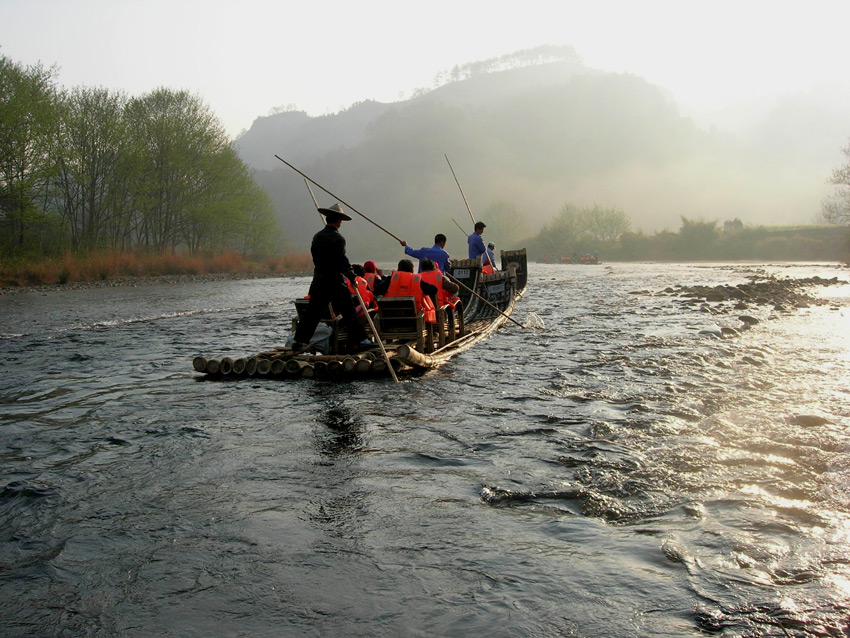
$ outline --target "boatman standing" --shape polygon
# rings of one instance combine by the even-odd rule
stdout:
[[[475,224],[473,233],[468,236],[468,254],[470,259],[482,259],[482,255],[486,255],[486,249],[482,237],[486,224],[478,220]]]
[[[309,291],[309,304],[299,321],[293,340],[292,350],[303,350],[307,348],[323,313],[331,302],[335,312],[341,314],[348,332],[350,343],[357,344],[356,349],[364,349],[373,347],[358,319],[346,281],[355,282],[355,275],[346,254],[346,242],[339,231],[342,221],[350,221],[351,217],[343,212],[340,204],[335,204],[329,208],[318,208],[319,213],[325,216],[326,226],[312,237],[311,252],[314,264],[314,275]]]
[[[438,233],[434,238],[434,246],[430,248],[424,247],[417,250],[410,248],[404,240],[400,242],[404,249],[405,254],[411,256],[420,260],[418,272],[422,273],[422,259],[429,259],[444,273],[448,271],[451,267],[450,256],[445,249],[447,239],[444,234]]]

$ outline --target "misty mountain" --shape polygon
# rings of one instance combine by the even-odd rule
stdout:
[[[838,149],[846,143],[850,128],[838,105],[822,106],[817,95],[788,96],[761,114],[751,114],[748,130],[732,132],[700,124],[683,114],[668,92],[634,75],[607,73],[585,67],[576,59],[466,76],[405,101],[392,104],[362,102],[341,113],[314,118],[301,113],[283,113],[258,119],[234,144],[241,156],[257,170],[256,178],[274,200],[284,231],[293,246],[306,248],[320,222],[302,178],[272,157],[278,154],[366,216],[414,246],[429,245],[436,231],[449,236],[448,252],[462,255],[471,224],[466,206],[446,160],[448,156],[474,215],[488,223],[486,238],[497,242],[497,249],[513,247],[535,233],[567,203],[622,208],[637,230],[678,229],[682,215],[692,219],[740,219],[749,224],[812,223],[828,190],[825,181],[841,159]],[[355,259],[396,258],[402,253],[396,241],[357,215],[344,229]],[[336,199],[314,187],[320,205],[330,205]]]
[[[272,170],[282,165],[273,155],[287,156],[291,161],[306,165],[311,163],[331,149],[354,146],[364,139],[367,128],[391,106],[382,103],[369,101],[359,103],[340,113],[313,118],[300,111],[289,111],[255,119],[250,130],[235,140],[234,145],[244,161],[252,167],[265,170]]]

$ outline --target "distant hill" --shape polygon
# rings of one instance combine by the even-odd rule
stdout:
[[[567,203],[619,207],[629,215],[636,230],[678,229],[680,216],[722,220],[737,217],[748,223],[810,223],[828,189],[824,182],[839,160],[838,150],[850,134],[835,107],[828,113],[797,95],[790,105],[778,104],[756,122],[747,136],[702,128],[683,114],[665,90],[633,75],[602,72],[584,66],[576,59],[468,75],[405,101],[392,104],[362,102],[338,114],[313,118],[295,111],[261,118],[233,143],[244,160],[257,169],[257,180],[271,195],[291,244],[306,247],[319,222],[302,178],[272,157],[280,155],[383,227],[416,246],[430,244],[436,231],[449,236],[449,253],[464,254],[466,241],[457,224],[469,232],[470,218],[444,156],[450,158],[474,215],[488,223],[487,238],[496,240],[497,248],[514,247],[535,233]],[[353,259],[398,258],[402,251],[394,240],[360,218],[344,226]],[[329,205],[333,198],[314,187],[320,204]],[[805,136],[807,127],[817,135]]]
[[[391,106],[372,101],[367,101],[355,105],[342,113],[313,118],[300,111],[284,112],[256,119],[249,130],[235,140],[234,146],[244,161],[254,168],[272,170],[281,165],[274,155],[280,155],[300,164],[310,164],[331,149],[354,146],[364,139],[368,127]]]

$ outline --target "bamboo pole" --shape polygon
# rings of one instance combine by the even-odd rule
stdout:
[[[446,277],[458,285],[463,288],[505,317],[521,328],[526,328],[524,326],[502,311],[486,299],[455,278],[449,274],[445,273]]]
[[[453,168],[446,154],[445,157],[458,187],[469,214],[471,218],[474,226],[477,223],[473,215],[466,198],[463,190],[461,186]],[[484,253],[491,267],[495,270],[495,266],[487,251],[486,245]]]
[[[275,157],[300,175],[306,180],[315,185],[326,193],[331,196],[351,210],[383,231],[401,243],[404,240],[402,240],[381,226],[347,202],[309,177],[294,166],[275,154]]]
[[[389,357],[382,340],[375,327],[368,310],[363,300],[357,285],[355,284],[353,287],[359,302],[364,311],[364,314],[371,330],[380,347],[385,361],[390,370],[393,379],[396,384],[400,383],[391,364]]]

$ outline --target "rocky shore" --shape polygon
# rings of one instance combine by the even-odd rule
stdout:
[[[740,323],[709,328],[699,331],[709,336],[730,338],[759,323],[773,313],[784,313],[813,306],[831,305],[834,309],[838,309],[834,301],[810,295],[810,289],[819,286],[848,285],[850,281],[835,277],[827,279],[816,276],[804,278],[780,278],[771,276],[762,278],[752,278],[749,282],[735,285],[724,284],[713,286],[681,286],[669,287],[656,294],[675,296],[680,304],[711,315],[731,315]]]
[[[0,286],[0,295],[10,294],[33,293],[47,294],[52,292],[98,288],[125,287],[135,287],[147,285],[163,285],[249,279],[283,278],[304,276],[308,276],[312,273],[306,271],[287,273],[222,273],[195,275],[191,274],[181,275],[172,275],[128,277],[94,281],[77,281],[64,284],[58,284],[30,286]]]
[[[814,305],[828,305],[829,301],[810,295],[808,290],[815,286],[826,286],[846,284],[850,282],[835,277],[828,279],[816,276],[807,278],[782,278],[770,277],[760,280],[754,279],[749,282],[736,285],[698,286],[680,286],[665,288],[664,293],[683,298],[682,303],[689,305],[705,304],[709,302],[731,302],[731,304],[715,306],[707,306],[704,310],[713,311],[745,310],[753,306],[770,306],[779,311],[808,307]]]

